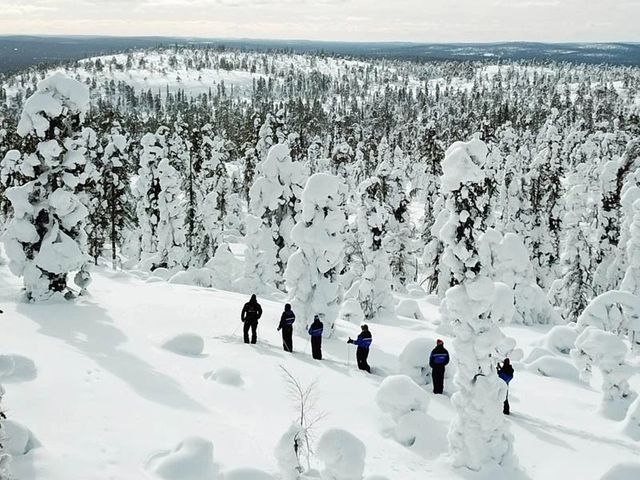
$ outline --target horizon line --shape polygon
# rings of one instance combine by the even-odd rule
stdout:
[[[0,38],[30,37],[43,38],[68,38],[143,39],[162,39],[173,40],[178,39],[190,41],[211,41],[222,42],[226,41],[277,42],[316,43],[341,44],[410,45],[414,46],[429,45],[482,45],[519,44],[560,45],[578,45],[591,44],[602,45],[613,44],[640,45],[640,40],[608,40],[586,41],[577,40],[571,41],[511,40],[481,41],[457,41],[441,42],[393,40],[325,40],[294,38],[270,38],[248,37],[214,37],[170,35],[157,34],[153,35],[83,34],[13,33],[15,34],[0,34]]]

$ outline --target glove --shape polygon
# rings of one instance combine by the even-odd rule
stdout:
[[[277,326],[277,331],[280,331],[281,329],[280,325],[278,328]]]
[[[348,344],[352,344],[353,342],[353,341],[350,337],[347,342]]]

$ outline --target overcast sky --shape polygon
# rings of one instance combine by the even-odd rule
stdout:
[[[0,0],[0,34],[89,34],[112,35],[152,35],[248,38],[308,39],[319,40],[449,42],[478,42],[516,40],[549,41],[640,41],[640,0]]]

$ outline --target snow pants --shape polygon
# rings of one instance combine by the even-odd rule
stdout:
[[[367,362],[367,360],[369,353],[369,348],[358,347],[356,353],[358,368],[361,370],[368,371],[366,372],[371,373],[371,369]]]
[[[312,336],[311,339],[312,355],[313,359],[320,360],[322,359],[322,354],[321,350],[322,338],[321,336]]]
[[[251,328],[251,344],[256,344],[257,340],[257,332],[258,320],[248,320],[244,322],[243,330],[244,338],[244,343],[249,343],[249,331]]]
[[[443,392],[444,383],[445,367],[441,366],[442,367],[436,367],[432,368],[432,372],[433,390],[434,394],[442,394]]]
[[[285,326],[281,328],[282,333],[283,347],[285,352],[293,352],[293,326]]]
[[[508,389],[507,392],[506,398],[503,405],[503,412],[505,415],[509,415],[510,413],[510,406],[508,396]]]

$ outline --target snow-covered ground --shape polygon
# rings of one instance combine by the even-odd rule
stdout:
[[[11,419],[28,427],[33,435],[25,455],[14,456],[13,473],[19,480],[124,479],[154,478],[148,462],[154,454],[175,448],[181,441],[194,436],[209,440],[214,444],[214,458],[223,472],[250,466],[279,477],[273,449],[296,416],[280,366],[284,366],[305,385],[317,380],[318,409],[327,415],[316,427],[316,438],[332,426],[345,429],[363,441],[367,449],[365,475],[383,475],[392,480],[475,478],[508,479],[599,478],[615,464],[640,460],[640,445],[621,433],[621,424],[599,416],[600,387],[544,376],[518,362],[510,396],[513,414],[509,419],[519,465],[496,472],[475,473],[452,469],[446,459],[448,425],[454,413],[449,400],[451,381],[446,384],[447,396],[432,397],[427,412],[432,421],[424,440],[407,449],[386,434],[390,424],[376,405],[375,396],[384,375],[397,372],[399,354],[412,339],[441,337],[434,331],[439,309],[426,299],[418,299],[426,321],[401,318],[393,325],[370,325],[375,341],[369,361],[378,375],[367,375],[354,368],[354,351],[344,341],[358,332],[358,326],[339,321],[334,340],[324,340],[325,361],[312,361],[306,338],[294,338],[294,355],[283,352],[277,328],[281,304],[262,300],[265,313],[259,327],[259,343],[253,347],[242,343],[239,313],[246,297],[238,294],[148,280],[145,275],[96,269],[90,295],[72,303],[22,304],[19,280],[0,266],[1,354],[15,356],[13,372],[0,370],[0,381],[6,388],[5,406]],[[546,333],[546,328],[508,327],[504,332],[516,338],[526,357]],[[182,333],[196,334],[181,345],[196,349],[188,355],[180,354],[179,341],[163,348],[165,342]],[[204,340],[203,352],[198,354],[197,335]],[[262,478],[251,474],[232,478]]]

